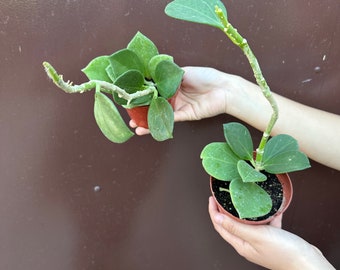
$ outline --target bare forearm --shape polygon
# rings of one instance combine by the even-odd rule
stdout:
[[[340,140],[338,136],[340,133],[340,116],[303,105],[278,95],[274,94],[279,107],[279,118],[273,130],[273,135],[284,133],[291,135],[298,140],[300,147],[310,158],[327,166],[340,170],[340,164],[338,160],[340,156]],[[264,130],[272,112],[270,105],[263,96],[258,86],[239,77],[237,77],[239,88],[228,91],[227,100],[227,113],[232,115],[244,121],[262,131]]]
[[[300,270],[300,269],[321,270],[335,270],[335,269],[330,263],[316,247],[312,246],[311,245],[310,251],[305,254],[304,253],[304,251],[302,251],[303,254],[299,253],[296,253],[300,255],[298,259],[297,257],[297,261],[298,263],[291,269],[295,269]]]

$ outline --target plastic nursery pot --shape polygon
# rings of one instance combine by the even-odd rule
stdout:
[[[267,224],[271,221],[278,215],[283,213],[288,207],[292,199],[293,194],[293,190],[292,183],[288,174],[280,174],[276,175],[282,187],[283,194],[282,198],[282,202],[280,206],[277,211],[268,217],[264,218],[266,219],[259,220],[241,219],[227,211],[220,203],[216,197],[215,194],[213,186],[213,181],[216,180],[212,177],[210,177],[210,189],[214,199],[216,202],[218,206],[219,212],[223,213],[223,214],[227,215],[237,221],[246,224],[259,225],[263,224]]]
[[[126,110],[131,120],[133,120],[136,124],[137,126],[145,128],[148,128],[147,116],[148,112],[149,106],[141,106],[132,108]]]
[[[147,118],[149,106],[140,106],[132,108],[126,110],[131,120],[133,120],[136,124],[137,126],[145,128],[148,128],[148,123]],[[172,107],[174,107],[175,98],[176,94],[173,97],[168,100]]]

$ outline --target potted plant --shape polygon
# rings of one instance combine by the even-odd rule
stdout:
[[[149,128],[154,139],[158,141],[163,141],[172,137],[174,122],[173,110],[170,102],[181,82],[184,71],[179,66],[174,63],[172,56],[165,54],[159,54],[158,49],[152,41],[140,32],[137,32],[129,43],[126,48],[117,51],[110,55],[99,56],[95,58],[82,70],[90,81],[75,86],[71,81],[64,82],[62,75],[58,74],[51,64],[44,62],[43,65],[47,74],[57,86],[67,93],[81,93],[95,89],[94,113],[95,119],[100,129],[107,138],[113,142],[118,143],[123,143],[132,137],[134,133],[128,128],[120,114],[115,104],[120,105],[127,110],[131,118],[137,122],[137,125]],[[143,115],[138,115],[141,111]]]
[[[299,150],[297,142],[292,136],[281,134],[270,138],[272,130],[278,118],[278,106],[262,74],[259,64],[248,43],[228,21],[227,10],[220,0],[176,0],[171,2],[166,6],[165,13],[172,17],[183,20],[210,25],[223,31],[234,44],[241,48],[248,60],[264,96],[270,104],[273,110],[270,120],[258,146],[254,152],[252,139],[249,130],[241,123],[229,123],[222,125],[226,142],[213,142],[204,147],[201,153],[203,167],[210,176],[211,189],[220,210],[229,212],[234,216],[246,223],[259,224],[267,223],[275,216],[277,211],[283,211],[288,205],[292,194],[290,178],[286,173],[306,169],[310,166],[307,156]],[[287,193],[289,198],[283,198]]]

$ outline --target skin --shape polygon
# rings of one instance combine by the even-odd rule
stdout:
[[[278,217],[268,225],[261,225],[255,226],[239,223],[228,217],[219,213],[214,199],[210,196],[209,201],[209,213],[215,229],[221,236],[225,240],[234,247],[237,252],[248,260],[254,263],[270,269],[281,270],[287,270],[285,269],[296,270],[307,269],[312,270],[335,269],[325,258],[318,249],[301,238],[287,231],[280,229],[282,216]]]
[[[175,121],[187,121],[198,120],[226,113],[231,115],[245,122],[262,131],[264,130],[272,112],[271,108],[258,86],[238,76],[225,73],[212,68],[196,67],[184,67],[185,72],[182,83],[177,93],[174,104],[174,111]],[[324,257],[318,249],[301,238],[284,230],[280,229],[282,216],[278,217],[268,225],[253,226],[239,223],[218,212],[216,205],[212,199],[209,199],[209,213],[215,229],[222,237],[236,249],[239,254],[252,262],[271,269],[335,269]],[[340,150],[340,145],[338,137],[340,133],[340,116],[303,105],[273,93],[280,110],[279,118],[273,130],[272,135],[283,133],[288,134],[297,139],[301,150],[314,160],[329,167],[340,170],[339,156]],[[137,135],[149,134],[148,130],[137,126],[132,120],[129,125],[135,129]]]

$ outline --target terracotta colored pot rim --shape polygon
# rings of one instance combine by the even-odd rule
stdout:
[[[138,106],[133,108],[127,109],[126,110],[130,118],[130,119],[134,121],[138,127],[148,128],[148,122],[147,117],[148,119],[148,113],[149,105],[145,105],[147,106]],[[174,109],[175,100],[178,93],[178,90],[173,97],[169,99],[168,100],[170,104],[173,108]]]
[[[243,219],[241,219],[233,215],[223,208],[219,202],[217,200],[214,194],[212,187],[212,183],[213,177],[210,177],[210,186],[211,194],[212,194],[215,201],[218,206],[219,212],[223,213],[223,214],[227,215],[237,221],[246,224],[259,225],[263,224],[267,224],[271,221],[277,216],[281,214],[287,209],[291,202],[293,194],[293,188],[291,180],[288,174],[279,174],[275,176],[277,176],[280,183],[281,183],[283,190],[283,199],[280,207],[276,213],[268,218],[263,220],[255,221]]]
[[[147,118],[149,106],[141,106],[132,108],[126,110],[131,120],[133,120],[136,124],[137,126],[145,128],[148,128],[148,125]]]

